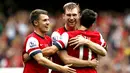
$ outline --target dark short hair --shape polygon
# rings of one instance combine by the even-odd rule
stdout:
[[[43,14],[48,15],[48,12],[45,10],[40,9],[37,9],[33,10],[30,14],[30,21],[35,27],[34,22],[34,20],[38,20],[40,14]]]
[[[94,22],[95,22],[97,17],[97,13],[94,11],[90,9],[84,9],[81,14],[81,16],[80,21],[81,25],[85,26],[87,28],[91,27]]]
[[[73,10],[71,9],[77,8],[80,13],[80,9],[79,4],[73,2],[69,2],[67,3],[63,6],[63,10],[65,14],[65,10],[68,9]]]

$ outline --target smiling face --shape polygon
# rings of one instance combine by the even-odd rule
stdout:
[[[37,29],[38,30],[43,33],[45,33],[49,31],[49,25],[50,23],[48,15],[44,14],[40,14],[37,20],[34,21],[35,25]]]
[[[76,25],[77,23],[78,25],[80,15],[79,12],[78,8],[73,8],[75,9],[67,9],[66,8],[65,13],[63,17],[67,25],[67,26],[71,27],[75,27]]]

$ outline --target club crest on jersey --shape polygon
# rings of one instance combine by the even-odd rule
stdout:
[[[34,41],[35,42],[31,42],[30,41],[29,46],[32,48],[36,46],[36,42]]]

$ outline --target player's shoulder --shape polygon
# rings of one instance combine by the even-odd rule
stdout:
[[[36,37],[32,35],[28,36],[26,40],[28,40],[29,42],[29,40],[33,41],[37,41],[38,40],[37,37]]]
[[[55,31],[64,30],[64,27],[60,27],[55,30]]]
[[[67,32],[68,31],[64,28],[66,27],[61,27],[57,29],[53,32],[56,32],[60,34],[65,33],[63,32]]]
[[[70,34],[73,35],[77,35],[81,33],[82,32],[84,32],[84,30],[74,30],[76,31],[71,31],[67,32],[70,36]]]
[[[38,35],[34,32],[33,32],[26,37],[26,41],[32,40],[35,41],[40,41],[39,36],[36,36]]]
[[[93,30],[93,33],[98,34],[100,34],[100,32],[96,30]]]
[[[50,39],[52,38],[48,35],[43,36],[48,39]]]
[[[99,37],[102,37],[102,34],[97,30],[95,30],[94,29],[93,34]]]
[[[93,37],[100,37],[100,32],[99,32],[96,30],[86,30],[85,33],[83,31],[83,35],[84,34],[88,36]]]
[[[37,46],[35,45],[39,43],[39,42],[37,38],[30,35],[26,38],[26,40],[25,44],[31,47]]]
[[[25,38],[28,39],[32,37],[34,38],[35,37],[36,39],[36,34],[35,36],[34,32],[31,33]]]
[[[80,34],[81,34],[82,30],[77,30],[73,31],[65,32],[62,34],[62,36],[72,38],[70,37],[74,37]]]

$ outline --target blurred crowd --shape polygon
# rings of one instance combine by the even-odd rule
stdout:
[[[130,73],[130,12],[128,11],[124,12],[108,11],[99,11],[98,14],[98,16],[96,24],[96,30],[98,30],[103,36],[108,45],[108,50],[107,48],[108,53],[106,57],[103,57],[99,59],[100,61],[98,66],[97,69],[99,73]],[[3,15],[5,14],[0,13],[0,67],[23,67],[22,56],[21,57],[23,48],[24,40],[27,35],[32,32],[33,27],[32,26],[29,22],[29,14],[30,12],[26,10],[20,10],[15,13],[7,17]],[[62,18],[62,13],[57,11],[58,12],[54,15],[50,13],[49,13],[51,25],[50,23],[50,30],[47,34],[50,36],[53,31],[58,28],[64,25]]]

